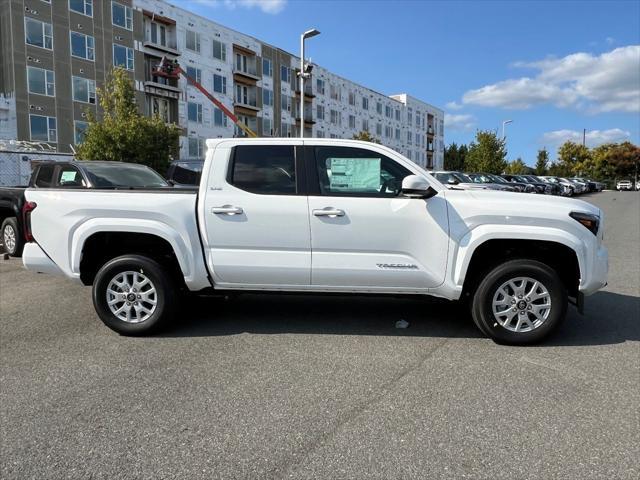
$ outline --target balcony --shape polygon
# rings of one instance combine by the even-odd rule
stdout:
[[[234,97],[234,107],[238,113],[254,116],[260,109],[257,105],[257,97],[255,88],[253,89],[237,85]]]
[[[310,84],[310,80],[306,80],[304,90],[305,101],[307,101],[311,102],[316,95],[313,92],[312,87]],[[296,87],[295,94],[297,98],[300,98],[300,93],[299,76],[298,79],[296,83]]]
[[[171,56],[176,57],[180,55],[180,53],[177,49],[175,44],[168,43],[164,45],[157,43],[155,43],[150,40],[146,40],[142,43],[146,53],[148,49],[158,50]]]
[[[178,86],[178,80],[174,78],[168,78],[161,76],[153,75],[153,71],[161,60],[157,57],[145,55],[145,68],[144,91],[150,94],[163,97],[178,99],[182,91]]]
[[[427,135],[432,136],[434,135],[434,130],[433,125],[428,125],[427,128]]]
[[[170,56],[177,57],[180,53],[177,48],[176,35],[176,21],[168,17],[163,16],[143,9],[144,20],[143,21],[144,39],[143,43],[144,51],[148,53],[156,53],[159,51]]]
[[[235,81],[247,84],[254,85],[260,78],[257,73],[257,64],[256,53],[248,49],[235,44],[233,46],[234,56],[233,73]]]

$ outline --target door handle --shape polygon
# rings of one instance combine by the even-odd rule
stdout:
[[[231,215],[242,214],[244,210],[240,207],[233,206],[229,205],[223,205],[225,206],[217,207],[212,207],[211,212],[214,214],[222,214]]]
[[[324,209],[314,209],[312,212],[314,216],[327,216],[336,217],[340,216],[340,217],[345,215],[344,211],[340,209],[336,209],[329,207],[328,207]]]

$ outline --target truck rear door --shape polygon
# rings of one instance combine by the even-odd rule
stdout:
[[[308,202],[305,190],[302,158],[295,156],[298,146],[291,142],[284,146],[266,141],[264,145],[244,144],[233,146],[219,145],[213,152],[206,180],[206,191],[201,196],[199,212],[202,217],[200,223],[204,235],[203,240],[208,266],[217,287],[238,288],[309,287],[311,279],[311,253]]]

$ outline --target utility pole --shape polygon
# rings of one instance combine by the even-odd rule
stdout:
[[[311,74],[311,65],[305,65],[304,48],[306,39],[321,34],[317,29],[310,29],[302,34],[300,38],[300,71],[299,75],[300,95],[300,101],[299,105],[300,115],[300,138],[304,138],[304,82],[305,78],[310,78]]]
[[[582,146],[585,147],[586,147],[586,128],[584,128],[583,131],[583,139]]]

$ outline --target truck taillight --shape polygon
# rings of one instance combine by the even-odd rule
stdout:
[[[31,213],[38,205],[34,202],[25,202],[22,209],[23,217],[23,225],[25,242],[33,242],[34,240],[31,229]]]

